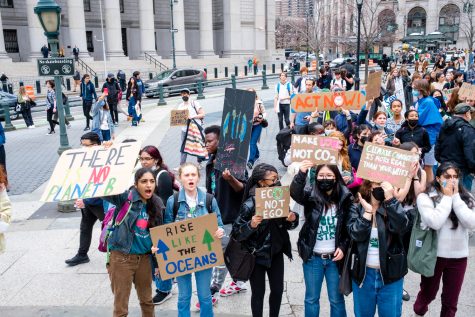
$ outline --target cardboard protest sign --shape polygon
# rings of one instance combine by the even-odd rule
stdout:
[[[348,110],[360,110],[366,102],[366,98],[361,91],[343,91],[339,92],[330,92],[308,93],[297,94],[292,98],[291,103],[292,109],[296,112],[312,112],[316,110],[323,111],[328,111],[337,110],[337,107],[343,107]]]
[[[188,109],[184,109],[186,110],[171,110],[170,119],[170,126],[186,126],[187,124],[189,113]]]
[[[256,204],[255,213],[263,217],[263,219],[267,219],[287,217],[289,213],[290,197],[290,193],[289,186],[280,186],[276,187],[256,188],[255,199]]]
[[[291,156],[292,162],[300,162],[305,160],[309,160],[315,163],[316,165],[321,164],[337,164],[339,152],[338,148],[339,140],[336,138],[315,136],[311,135],[301,135],[293,134],[291,142]]]
[[[123,193],[130,186],[130,180],[141,146],[140,142],[133,142],[129,143],[122,143],[116,144],[107,149],[101,146],[97,146],[85,148],[74,149],[63,152],[57,163],[49,182],[41,198],[41,201],[48,202],[70,200],[80,198],[100,197]]]
[[[233,176],[239,179],[245,179],[246,167],[250,142],[255,99],[256,93],[251,91],[226,88],[223,111],[220,137],[215,166],[217,170],[224,171],[227,167]]]
[[[378,145],[367,142],[364,146],[357,172],[357,177],[376,182],[381,182],[385,181],[389,182],[394,186],[401,189],[405,184],[410,172],[412,163],[418,161],[419,157],[418,155],[411,152],[391,147]]]
[[[163,225],[150,229],[153,245],[158,248],[156,254],[160,275],[163,280],[192,273],[224,264],[224,260],[221,243],[221,240],[214,237],[214,234],[218,228],[217,217],[215,213],[211,213],[207,215],[191,219]]]
[[[374,99],[375,98],[379,97],[381,93],[381,89],[382,71],[377,71],[379,72],[369,73],[368,76],[368,81],[365,89],[366,93],[366,100]]]
[[[475,85],[472,85],[468,91],[466,95],[466,98],[469,100],[475,100]]]
[[[454,88],[450,89],[443,90],[443,93],[444,101],[447,102],[449,101],[454,90]]]
[[[463,99],[468,97],[470,93],[472,86],[470,83],[464,82],[460,88],[459,91],[459,99]]]

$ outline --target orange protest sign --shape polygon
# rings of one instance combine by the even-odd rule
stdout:
[[[292,109],[296,112],[312,112],[316,110],[325,111],[337,110],[340,106],[348,110],[360,110],[363,106],[365,104],[366,98],[362,92],[358,91],[343,91],[341,92],[331,92],[309,93],[298,94],[293,97],[291,103]]]

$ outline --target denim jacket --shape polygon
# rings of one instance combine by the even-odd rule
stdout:
[[[179,205],[177,215],[175,220],[173,219],[174,195],[170,196],[167,201],[166,208],[164,216],[164,223],[166,224],[174,222],[179,221],[185,220],[187,214],[190,209],[186,201],[185,190],[181,189],[178,195],[178,201]],[[207,215],[208,211],[206,207],[206,192],[198,188],[198,203],[196,207],[195,214],[196,217]],[[213,198],[212,203],[212,212],[216,213],[218,222],[218,227],[223,228],[221,216],[217,202],[215,198]]]
[[[108,240],[109,248],[124,253],[129,254],[134,238],[133,227],[136,222],[142,208],[143,208],[144,204],[141,199],[139,194],[135,188],[132,188],[132,202],[129,214],[128,214],[124,220],[111,234]],[[102,197],[104,200],[117,206],[116,212],[120,212],[119,211],[127,200],[129,191],[123,193],[118,195]],[[163,203],[159,199],[161,207],[160,210],[164,209]]]

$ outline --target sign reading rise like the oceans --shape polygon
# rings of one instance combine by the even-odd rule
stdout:
[[[150,229],[153,245],[158,249],[156,254],[160,275],[164,280],[198,271],[224,264],[224,260],[221,241],[213,235],[218,229],[217,217],[215,213],[195,218],[163,225]]]
[[[289,216],[290,194],[289,186],[278,186],[276,187],[256,188],[255,198],[256,204],[256,215],[260,215],[265,219],[280,218]]]
[[[323,111],[329,111],[336,110],[340,107],[349,110],[360,110],[366,102],[366,96],[360,91],[342,91],[340,92],[330,92],[308,93],[297,94],[292,98],[291,103],[292,109],[296,112],[312,112],[316,110]]]
[[[44,58],[42,59],[38,59],[37,62],[39,76],[70,76],[74,75],[74,58]]]
[[[130,143],[120,143],[107,148],[99,146],[84,148],[74,149],[63,152],[56,165],[47,187],[40,200],[45,202],[60,201],[106,196],[123,193],[130,186],[130,180],[140,149],[140,142],[132,142]]]

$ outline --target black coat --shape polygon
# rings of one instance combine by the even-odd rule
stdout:
[[[429,136],[427,131],[423,127],[418,124],[416,127],[412,128],[409,125],[407,120],[402,125],[400,129],[395,133],[395,137],[399,139],[401,143],[410,142],[414,142],[422,150],[422,154],[429,152],[431,148]]]
[[[387,284],[397,281],[407,274],[407,255],[402,240],[406,232],[411,229],[409,220],[401,204],[394,197],[392,199],[383,203],[376,212],[376,219],[378,232],[380,268],[384,283]],[[372,227],[372,222],[363,217],[364,211],[360,205],[359,208],[353,208],[350,212],[349,218],[347,224],[347,228],[350,238],[354,240],[351,257],[351,274],[356,283],[361,284],[364,279],[366,271],[366,261]]]
[[[324,206],[315,200],[311,187],[305,188],[306,178],[306,173],[299,172],[292,181],[290,188],[290,192],[291,196],[296,202],[304,207],[305,222],[300,232],[297,244],[300,257],[306,262],[312,257],[321,216],[324,210]],[[336,212],[337,220],[335,239],[335,248],[339,248],[346,254],[349,242],[349,236],[346,229],[346,224],[349,213],[355,206],[353,203],[353,197],[346,186],[340,186],[341,193]],[[344,260],[340,260],[338,264],[340,271]]]
[[[251,195],[241,206],[240,213],[233,225],[232,236],[243,244],[248,250],[253,251],[256,258],[256,263],[267,267],[271,266],[273,251],[280,250],[292,260],[291,245],[289,235],[287,231],[296,228],[299,222],[298,213],[295,222],[288,222],[285,218],[280,218],[264,220],[254,229],[250,225],[252,217],[255,215],[255,201],[254,190],[252,190]]]
[[[443,123],[435,145],[435,157],[438,162],[442,162],[451,161],[459,167],[463,173],[475,173],[475,128],[468,122],[464,119],[458,116],[454,116]]]

